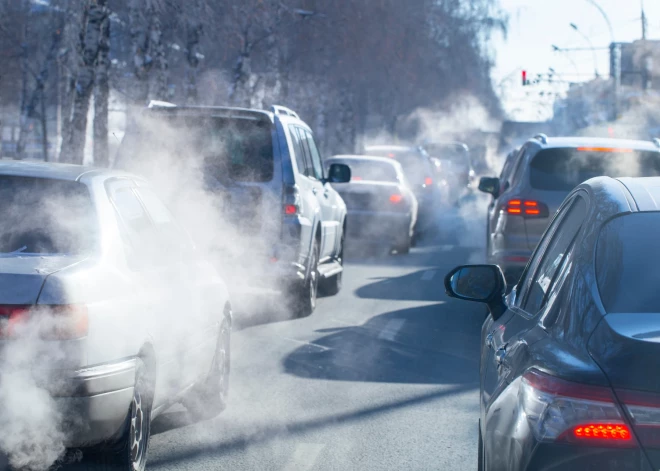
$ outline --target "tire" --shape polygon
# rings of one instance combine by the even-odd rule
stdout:
[[[301,283],[294,285],[291,291],[290,297],[292,305],[291,307],[293,316],[295,318],[305,317],[311,315],[315,309],[318,291],[319,274],[318,269],[319,251],[318,242],[315,240],[312,247],[308,277]]]
[[[410,249],[412,245],[412,240],[413,238],[411,234],[408,234],[403,240],[398,243],[394,245],[394,249],[397,253],[402,255],[410,253]]]
[[[203,383],[196,386],[188,395],[183,404],[194,421],[208,420],[217,416],[226,409],[229,386],[230,360],[230,347],[231,327],[226,319],[222,322],[218,336],[216,350],[209,374]]]
[[[333,296],[337,295],[340,291],[342,286],[343,271],[327,279],[319,280],[319,293],[325,296]],[[337,258],[338,263],[343,267],[344,249],[344,237],[342,236],[340,243],[340,247],[339,254]]]
[[[136,380],[134,390],[134,394],[121,435],[115,442],[101,446],[97,449],[90,450],[89,456],[94,465],[91,469],[121,471],[143,471],[146,466],[147,455],[151,430],[151,413],[153,397],[153,388],[155,383],[148,373],[147,368],[143,361],[139,360],[136,370]]]

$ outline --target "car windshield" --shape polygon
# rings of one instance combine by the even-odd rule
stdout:
[[[469,165],[469,151],[464,148],[464,147],[457,144],[427,144],[425,148],[431,157],[443,160],[451,161],[453,165],[464,167]]]
[[[626,177],[656,176],[660,175],[660,153],[648,151],[635,151],[631,149],[618,149],[603,151],[593,150],[593,148],[580,149],[568,148],[554,148],[539,151],[533,158],[530,165],[530,182],[532,187],[539,190],[562,191],[569,191],[584,181],[597,176]]]
[[[87,187],[81,183],[40,178],[0,175],[0,254],[28,253],[51,254],[79,254],[93,249],[98,230],[96,216]]]
[[[351,179],[354,181],[358,181],[362,180],[369,181],[392,182],[397,182],[397,172],[393,165],[388,163],[375,161],[353,159],[355,160],[339,161],[334,163],[344,163],[351,168]],[[333,163],[333,160],[328,163]]]
[[[657,249],[660,226],[660,212],[644,212],[631,214],[615,218],[604,225],[601,230],[597,246],[596,263],[597,281],[602,301],[607,313],[660,313],[660,269],[660,253]]]
[[[154,119],[146,118],[141,120],[138,129],[128,132],[122,144],[120,155],[122,167],[133,168],[174,159],[192,161],[196,165],[200,165],[206,173],[223,183],[242,182],[266,182],[272,180],[274,171],[273,147],[270,125],[267,121],[244,119],[231,119],[215,117],[168,116]]]

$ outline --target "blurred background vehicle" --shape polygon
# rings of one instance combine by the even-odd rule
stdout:
[[[0,166],[0,311],[0,344],[3,348],[3,397],[9,402],[23,396],[33,398],[39,392],[47,391],[54,398],[52,402],[39,401],[40,414],[64,414],[68,425],[65,446],[86,448],[86,452],[122,470],[143,470],[146,462],[151,420],[173,403],[182,402],[194,417],[210,419],[226,407],[230,361],[231,306],[224,282],[147,182],[131,174],[74,165],[36,163],[2,162]],[[30,380],[12,381],[10,375],[27,374]]]
[[[347,237],[360,244],[375,246],[387,246],[401,255],[409,252],[416,223],[418,206],[416,198],[406,179],[401,164],[389,158],[343,155],[338,155],[324,161],[328,170],[332,164],[343,164],[351,167],[351,182],[339,183],[332,184],[344,201],[347,208]]]
[[[588,468],[650,470],[660,467],[657,432],[660,427],[660,388],[653,376],[659,365],[660,296],[656,287],[660,278],[660,253],[657,249],[657,234],[660,229],[660,178],[613,178],[599,177],[584,182],[566,198],[534,253],[524,274],[510,295],[504,296],[505,281],[499,268],[493,265],[459,267],[448,274],[445,283],[448,294],[461,299],[487,303],[491,313],[482,327],[481,380],[481,406],[478,453],[480,470],[562,469],[577,470]]]
[[[293,111],[276,105],[270,111],[217,107],[191,107],[154,103],[144,112],[136,127],[127,133],[115,166],[130,169],[149,176],[166,187],[172,188],[172,179],[178,179],[172,201],[186,200],[186,188],[203,189],[215,195],[215,205],[209,217],[217,219],[217,224],[209,230],[208,222],[200,233],[216,239],[203,244],[221,252],[219,266],[228,270],[227,276],[238,287],[264,287],[280,290],[295,316],[309,315],[314,311],[319,287],[330,295],[340,291],[343,266],[343,250],[346,210],[343,201],[330,184],[350,180],[350,168],[339,164],[324,171],[322,160],[311,130]],[[190,212],[191,208],[180,205],[182,213]],[[186,186],[186,178],[192,179]]]
[[[429,155],[435,162],[435,166],[437,175],[436,180],[438,181],[443,180],[448,187],[448,197],[452,203],[456,202],[465,194],[468,189],[473,187],[476,179],[476,173],[471,159],[470,150],[466,144],[459,142],[426,142],[422,145]]]
[[[437,228],[436,219],[436,212],[440,206],[442,193],[437,185],[434,166],[425,150],[419,146],[415,147],[388,145],[371,145],[364,148],[364,155],[389,158],[393,159],[401,164],[407,181],[409,182],[418,202],[418,218],[414,235],[415,240],[423,235],[432,234]]]
[[[541,237],[562,201],[573,188],[589,178],[600,176],[623,177],[660,176],[660,146],[654,142],[580,137],[548,137],[543,134],[527,141],[517,153],[509,155],[499,178],[482,176],[479,185],[480,190],[493,196],[488,209],[487,234],[487,258],[489,262],[501,265],[508,283],[516,283]]]

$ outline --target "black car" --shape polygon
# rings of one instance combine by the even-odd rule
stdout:
[[[479,451],[479,470],[615,470],[648,470],[660,468],[660,291],[660,251],[657,244],[660,231],[660,178],[620,178],[597,177],[582,184],[568,195],[542,238],[516,287],[505,297],[505,281],[498,265],[474,265],[455,268],[445,279],[446,292],[452,297],[486,303],[491,311],[482,327]]]

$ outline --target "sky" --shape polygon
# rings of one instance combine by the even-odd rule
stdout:
[[[596,7],[588,0],[500,0],[500,4],[509,17],[508,38],[496,37],[492,43],[496,66],[493,72],[494,85],[502,100],[505,111],[511,119],[535,121],[552,117],[553,94],[563,93],[568,85],[555,83],[522,87],[521,71],[526,69],[529,79],[540,73],[546,74],[549,68],[553,68],[558,78],[566,82],[586,81],[594,78],[596,69],[602,77],[609,77],[609,53],[607,49],[611,41],[610,33],[605,19]],[[626,42],[642,38],[641,0],[596,0],[608,17],[612,26],[615,42]],[[647,39],[660,39],[660,0],[646,0],[644,4],[647,20]],[[586,51],[553,52],[552,45],[562,48],[586,48]],[[590,48],[589,40],[595,48],[605,48],[594,53]],[[570,27],[571,22],[578,27],[579,32]]]

